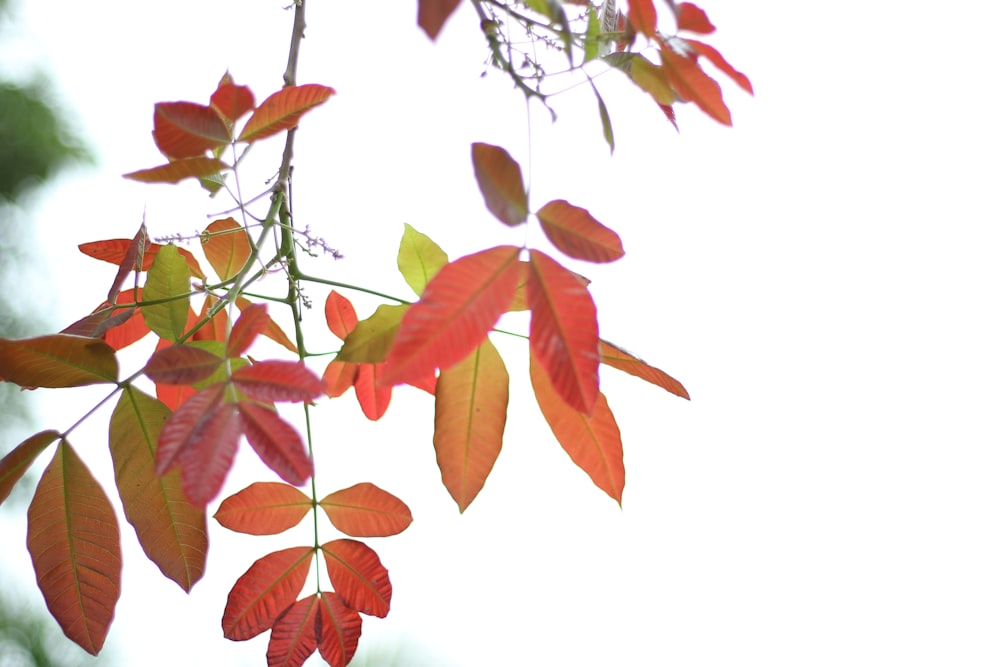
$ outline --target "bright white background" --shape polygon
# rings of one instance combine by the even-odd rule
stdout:
[[[996,665],[1000,659],[998,384],[998,252],[996,82],[998,12],[986,3],[875,0],[865,3],[703,1],[719,32],[707,39],[752,78],[755,99],[723,82],[736,127],[728,130],[689,107],[678,108],[679,136],[650,101],[614,73],[599,78],[620,144],[612,160],[601,138],[595,103],[585,87],[554,100],[560,122],[533,114],[532,205],[565,197],[622,234],[628,256],[610,267],[575,267],[592,278],[604,335],[684,381],[694,400],[689,403],[608,369],[601,381],[623,432],[628,476],[622,511],[575,468],[548,432],[530,398],[523,344],[499,340],[512,377],[511,415],[503,453],[481,496],[462,517],[440,484],[431,444],[432,400],[416,390],[399,389],[384,421],[368,424],[349,395],[318,410],[317,453],[321,490],[371,480],[407,500],[417,520],[402,536],[372,541],[394,578],[393,611],[386,620],[366,620],[360,647],[400,650],[400,664],[458,665]],[[394,7],[311,1],[299,80],[332,85],[339,94],[303,120],[297,143],[294,201],[297,225],[308,225],[348,257],[312,270],[407,297],[393,266],[404,221],[435,238],[452,256],[524,238],[489,217],[472,177],[468,145],[475,140],[504,145],[527,166],[525,107],[498,71],[479,77],[486,54],[472,8],[462,5],[435,46],[416,27],[413,1]],[[115,270],[76,253],[79,242],[132,235],[144,214],[153,235],[199,231],[222,206],[193,186],[146,186],[124,181],[119,174],[161,163],[149,134],[155,101],[206,100],[226,68],[263,98],[280,86],[292,13],[275,2],[23,3],[25,33],[14,58],[52,70],[60,94],[101,164],[47,190],[36,208],[38,247],[57,292],[37,275],[29,291],[49,302],[60,327],[99,303]],[[222,639],[219,621],[229,586],[256,559],[270,550],[312,541],[309,528],[269,540],[231,534],[212,524],[208,573],[189,598],[145,560],[124,523],[124,590],[110,638],[121,664],[264,664],[266,637],[239,646]],[[105,414],[71,439],[101,480],[110,480]],[[23,545],[24,518],[5,517],[4,579],[33,580]],[[42,396],[43,427],[64,428],[101,392]],[[261,189],[282,142],[278,138],[253,149],[260,173],[243,176],[244,191]],[[244,450],[228,491],[268,473]],[[314,347],[335,346],[314,309]],[[377,302],[357,299],[363,313]]]

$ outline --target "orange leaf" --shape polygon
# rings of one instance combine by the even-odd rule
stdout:
[[[204,573],[208,544],[205,511],[191,504],[184,495],[179,470],[172,470],[162,476],[156,474],[156,451],[159,434],[171,413],[165,405],[126,384],[111,418],[109,430],[109,441],[115,472],[115,479],[127,520],[134,528],[139,542],[147,556],[168,577],[188,592]]]
[[[133,241],[128,239],[110,239],[108,240],[86,243],[78,245],[79,251],[91,257],[117,265],[121,265]],[[196,259],[188,250],[181,248],[175,248],[183,256],[193,276],[205,281],[206,277]],[[147,271],[152,265],[159,250],[165,246],[151,242],[145,249],[142,259],[141,271]]]
[[[446,21],[460,4],[460,0],[418,0],[418,24],[432,40],[436,39]]]
[[[557,248],[572,258],[595,262],[610,262],[621,258],[624,254],[620,238],[616,233],[593,218],[587,210],[570,204],[564,200],[555,200],[548,203],[536,213],[546,235]]]
[[[323,375],[323,380],[326,387],[326,395],[331,398],[342,396],[349,388],[355,384],[359,370],[360,364],[352,362],[341,362],[334,360],[329,363]]]
[[[268,316],[268,323],[262,334],[294,353],[298,353],[298,348],[272,319]],[[237,297],[235,301],[238,308],[242,311],[252,305],[250,301],[243,297]]]
[[[684,2],[677,5],[677,29],[704,34],[712,34],[716,29],[702,9],[691,3]]]
[[[685,42],[696,52],[700,55],[706,57],[717,68],[728,76],[745,91],[752,95],[753,91],[752,85],[747,76],[737,70],[731,65],[725,59],[718,51],[709,45],[699,41],[691,39],[686,39]]]
[[[519,164],[503,148],[483,143],[473,143],[472,148],[472,157],[475,176],[488,210],[502,222],[511,227],[524,223],[527,218],[527,197]]]
[[[161,153],[172,160],[202,156],[206,151],[229,143],[231,134],[222,119],[209,107],[183,101],[158,103],[154,107],[154,125],[153,136],[155,144]]]
[[[643,361],[620,348],[606,341],[600,340],[600,347],[601,363],[623,371],[660,387],[677,396],[690,400],[690,396],[681,383],[659,369],[648,365]]]
[[[242,368],[232,374],[232,382],[238,389],[254,399],[270,402],[281,401],[298,402],[316,399],[324,393],[325,386],[321,379],[317,376],[301,362],[282,360],[268,360]]]
[[[146,336],[150,331],[141,314],[141,309],[137,307],[129,310],[118,310],[117,313],[127,313],[129,317],[121,323],[107,329],[101,336],[104,341],[117,351],[126,347]],[[142,300],[142,288],[126,289],[117,295],[116,304],[120,305],[134,303]]]
[[[218,310],[210,321],[195,331],[191,338],[192,341],[218,341],[225,342],[228,330],[228,316],[225,309]],[[196,320],[202,319],[206,317],[210,309],[218,302],[218,298],[210,294],[206,294],[200,313]]]
[[[375,551],[359,541],[344,539],[337,539],[321,546],[330,579],[337,593],[343,600],[346,605],[362,613],[382,617],[388,615],[392,593],[392,589],[387,570],[381,563]]]
[[[333,334],[341,340],[345,340],[349,333],[357,326],[358,322],[356,311],[349,300],[334,290],[331,290],[325,302],[325,315],[328,327]]]
[[[309,572],[313,551],[313,547],[294,547],[269,554],[257,560],[236,582],[229,594],[222,621],[225,638],[236,641],[247,640],[271,628],[278,617],[293,604],[301,591]]]
[[[372,421],[377,421],[384,415],[391,401],[392,386],[381,383],[381,376],[384,371],[385,363],[373,364],[365,363],[357,365],[357,370],[354,380],[354,385],[356,397],[361,408],[366,417]]]
[[[428,283],[420,301],[410,306],[403,318],[395,343],[387,358],[387,371],[382,381],[390,384],[418,380],[432,373],[437,368],[446,369],[470,354],[482,341],[511,303],[521,275],[518,257],[520,250],[513,246],[499,246],[460,258],[448,264]]]
[[[320,656],[332,667],[345,667],[354,656],[361,633],[362,620],[357,611],[346,606],[336,593],[322,592],[320,596],[318,636]]]
[[[317,628],[319,624],[317,616],[319,598],[314,594],[296,602],[282,613],[274,623],[268,644],[267,655],[268,667],[301,667],[318,646]]]
[[[43,474],[28,509],[28,545],[38,584],[50,612],[68,638],[95,656],[102,648],[120,595],[121,567],[120,535],[114,510],[104,492],[68,442],[62,440],[52,461]]]
[[[0,339],[0,378],[24,387],[37,387],[60,388],[84,386],[92,384],[117,382],[118,365],[114,350],[102,340],[65,334],[56,334],[27,339],[17,340]]]
[[[142,371],[155,383],[192,385],[210,377],[223,362],[222,358],[206,350],[192,346],[177,344],[155,351]]]
[[[0,505],[9,496],[13,488],[40,453],[59,437],[58,431],[50,430],[37,433],[21,443],[3,457],[0,461]]]
[[[238,357],[245,353],[259,334],[266,328],[268,323],[267,308],[265,304],[252,304],[243,309],[240,316],[235,323],[229,336],[226,352],[227,359]]]
[[[731,115],[723,100],[720,86],[704,72],[693,58],[679,54],[666,43],[662,43],[661,48],[662,67],[673,88],[682,99],[692,101],[705,113],[719,122],[728,126],[732,125]]]
[[[237,404],[247,441],[265,464],[287,482],[296,485],[303,485],[313,475],[313,465],[298,433],[293,427],[279,417],[275,411],[263,405],[248,401],[239,401]]]
[[[230,128],[241,117],[254,108],[254,96],[249,87],[234,84],[231,76],[227,72],[220,81],[216,91],[212,95],[210,99],[210,106]]]
[[[219,173],[230,168],[227,164],[216,158],[197,157],[176,160],[160,166],[139,170],[124,174],[122,178],[147,183],[177,183],[188,178],[201,178]]]
[[[304,113],[323,103],[336,92],[327,86],[315,84],[306,84],[298,86],[288,86],[267,98],[253,113],[239,136],[238,141],[253,142],[295,127]]]
[[[585,285],[571,272],[540,251],[532,250],[530,254],[530,269],[527,291],[528,302],[532,312],[529,339],[531,349],[552,381],[558,394],[572,407],[586,414],[590,414],[598,393],[598,333],[596,307]]]
[[[406,312],[410,308],[410,304],[381,304],[371,316],[355,324],[348,333],[336,358],[339,361],[352,361],[362,363],[378,363],[385,360],[397,336],[399,327]]]
[[[625,475],[621,438],[618,426],[603,394],[599,393],[591,415],[584,414],[569,405],[558,395],[536,356],[532,353],[530,364],[530,376],[537,401],[543,415],[560,444],[576,465],[589,475],[595,485],[621,504]]]
[[[227,280],[238,274],[251,255],[251,244],[245,228],[231,217],[214,221],[206,228],[202,238],[202,249],[210,264],[222,280]]]
[[[637,31],[649,37],[655,37],[657,28],[657,15],[655,7],[652,0],[629,0],[629,6],[628,19]]]
[[[284,483],[272,482],[256,482],[224,500],[213,517],[229,530],[252,535],[268,535],[277,534],[297,525],[308,512],[311,507],[311,499],[294,487]]]
[[[149,243],[146,226],[143,222],[126,251],[125,256],[119,266],[119,270],[106,298],[108,302],[115,302],[127,276],[131,273],[138,270],[142,265],[146,247]]]
[[[406,504],[395,496],[370,483],[362,483],[329,494],[319,502],[334,527],[343,533],[356,537],[380,537],[393,535],[403,532],[412,522],[412,514]]]
[[[507,414],[509,383],[509,377],[501,357],[488,338],[465,359],[441,373],[436,390],[434,443],[437,461],[444,485],[463,513],[481,490],[500,452]]]

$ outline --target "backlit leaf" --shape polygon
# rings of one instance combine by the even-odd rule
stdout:
[[[238,274],[251,255],[251,244],[245,228],[231,217],[212,222],[206,229],[202,237],[202,250],[220,279],[227,280]]]
[[[529,338],[530,348],[552,381],[556,391],[572,407],[589,415],[598,395],[598,332],[596,308],[587,288],[574,274],[540,251],[532,250],[530,256],[530,269],[527,291],[528,302],[532,312]]]
[[[599,115],[602,126],[602,132],[605,139],[609,146],[612,155],[615,147],[614,134],[609,113],[605,103],[602,97],[598,92],[595,85],[593,88],[598,104]]]
[[[312,547],[294,547],[269,554],[257,560],[236,582],[229,594],[222,621],[222,627],[226,638],[236,641],[247,640],[271,628],[278,617],[295,602],[302,589],[309,572],[313,551]]]
[[[320,622],[318,627],[319,653],[331,667],[345,667],[355,654],[361,633],[362,619],[357,611],[346,606],[337,594],[326,592],[320,594],[318,615]]]
[[[188,266],[175,247],[166,245],[157,254],[148,274],[144,289],[144,301],[161,301],[143,306],[142,313],[149,328],[162,338],[175,341],[185,333],[189,308],[189,295],[191,291],[191,278]]]
[[[267,654],[268,667],[301,667],[318,646],[317,634],[319,598],[314,594],[296,602],[279,616],[273,626],[268,645]]]
[[[94,338],[105,339],[105,334],[110,330],[129,321],[136,312],[136,308],[120,309],[114,309],[106,300],[90,314],[63,329],[58,333]],[[148,332],[148,327],[144,329]],[[118,349],[112,345],[113,349]]]
[[[672,87],[682,99],[694,102],[702,111],[719,122],[728,126],[732,125],[731,115],[723,100],[720,86],[702,70],[694,58],[677,53],[665,42],[661,47],[662,68]]]
[[[536,356],[531,354],[530,375],[536,399],[543,415],[560,444],[576,465],[586,472],[595,485],[621,504],[625,478],[621,438],[618,426],[603,394],[599,393],[592,412],[589,416],[569,405],[558,395]]]
[[[356,327],[358,320],[355,309],[349,300],[334,290],[331,290],[325,302],[325,315],[329,330],[339,339],[345,340],[350,332]]]
[[[475,176],[488,210],[502,222],[511,227],[524,223],[527,218],[527,197],[519,164],[501,147],[483,143],[473,143],[472,148],[472,157]]]
[[[210,377],[219,367],[224,360],[220,357],[199,347],[177,344],[158,350],[152,355],[143,370],[146,375],[156,383],[179,384],[195,384]]]
[[[165,164],[124,174],[122,178],[147,183],[177,183],[188,178],[202,178],[217,174],[230,168],[227,164],[216,158],[200,157],[180,159]]]
[[[412,514],[406,504],[395,496],[370,483],[365,482],[327,495],[319,503],[333,525],[341,532],[354,537],[380,537],[398,534],[407,528],[412,521]]]
[[[601,339],[600,346],[601,363],[623,371],[660,387],[677,396],[690,400],[690,396],[682,384],[660,369],[650,366],[645,362],[620,348]]]
[[[253,113],[239,136],[238,141],[253,142],[279,133],[295,127],[304,113],[326,101],[336,91],[326,86],[315,84],[307,84],[296,86],[286,86],[266,99]]]
[[[40,453],[59,437],[58,431],[46,430],[31,436],[5,455],[0,461],[0,505],[6,500],[17,482],[24,474]]]
[[[329,363],[323,375],[323,380],[326,387],[326,394],[331,398],[339,397],[354,385],[360,364],[352,362],[342,362],[334,360]]]
[[[224,500],[213,517],[229,530],[252,535],[268,535],[277,534],[293,527],[298,524],[311,508],[311,499],[298,489],[285,483],[273,482],[256,482]]]
[[[313,464],[297,431],[280,417],[277,412],[265,406],[249,401],[239,401],[237,405],[242,421],[242,426],[248,442],[264,463],[288,483],[298,486],[304,484],[313,475]]]
[[[232,127],[235,121],[254,108],[254,96],[249,87],[235,84],[228,72],[221,79],[217,88],[210,98],[210,106],[228,126]]]
[[[370,317],[357,323],[344,340],[344,344],[336,357],[337,361],[347,361],[376,363],[384,361],[397,336],[401,322],[411,304],[399,304],[395,305],[381,304]]]
[[[243,355],[250,347],[257,336],[267,328],[269,320],[266,304],[254,304],[243,308],[240,316],[235,323],[230,333],[226,351],[227,358],[234,358]]]
[[[128,314],[127,318],[104,331],[101,336],[115,351],[120,350],[143,338],[151,331],[141,315],[141,309],[137,307],[133,309],[114,311],[120,314]],[[142,300],[142,288],[125,289],[117,295],[116,305],[121,305],[133,303]]]
[[[447,265],[428,283],[420,301],[410,306],[403,319],[393,347],[386,360],[387,368],[382,381],[391,384],[417,380],[433,373],[436,368],[446,369],[470,354],[482,341],[511,303],[521,275],[518,259],[520,249],[513,246],[499,246],[457,259]]]
[[[324,393],[325,385],[316,375],[301,362],[281,360],[269,360],[256,363],[238,370],[232,374],[232,381],[238,389],[251,397],[261,401],[274,402],[286,401],[297,402],[316,399]]]
[[[6,381],[25,387],[67,388],[102,383],[115,383],[118,376],[118,365],[114,350],[102,340],[65,334],[57,334],[18,340],[0,339],[0,376]]]
[[[711,22],[704,11],[697,6],[691,3],[683,2],[676,6],[677,24],[678,30],[684,30],[704,34],[710,34],[716,30],[715,26]]]
[[[107,299],[108,303],[115,302],[127,276],[131,273],[139,270],[142,265],[146,247],[149,243],[145,224],[143,222],[130,244],[120,264],[118,272],[109,291]]]
[[[38,585],[49,609],[67,637],[95,656],[102,649],[120,595],[121,567],[120,535],[114,510],[104,492],[67,441],[63,441],[42,476],[28,510],[28,546]]]
[[[154,107],[154,125],[153,136],[155,144],[162,154],[173,160],[201,156],[208,150],[229,143],[231,134],[222,119],[209,107],[183,101],[158,103]]]
[[[376,552],[363,543],[347,539],[339,539],[323,544],[321,547],[330,579],[337,593],[343,600],[346,605],[362,613],[384,618],[389,612],[392,590],[387,569],[381,564]]]
[[[657,23],[657,15],[653,0],[629,0],[629,5],[628,18],[636,31],[652,38],[656,33]]]
[[[272,319],[268,316],[268,323],[262,334],[294,353],[298,353],[298,348]],[[235,301],[237,306],[241,311],[252,305],[250,301],[243,297],[237,297]]]
[[[426,285],[448,261],[448,256],[438,245],[427,236],[415,230],[412,226],[404,223],[404,232],[400,245],[397,258],[397,264],[401,274],[417,295],[422,293]]]
[[[460,0],[418,0],[418,24],[432,41],[436,39],[446,21],[460,4]]]
[[[364,363],[358,365],[354,383],[356,397],[363,412],[369,420],[377,421],[384,415],[390,403],[392,394],[392,386],[383,384],[379,380],[384,371],[385,363],[373,364]]]
[[[561,251],[572,258],[595,262],[610,262],[621,258],[624,254],[620,238],[617,233],[598,222],[587,210],[570,204],[564,200],[555,200],[548,203],[537,212],[537,216],[548,239]]]
[[[488,337],[467,357],[450,368],[441,372],[436,389],[434,443],[437,460],[443,483],[463,513],[482,488],[500,452],[507,414],[509,383],[509,377],[501,357]]]
[[[633,82],[652,97],[657,104],[669,106],[676,101],[676,96],[669,80],[663,68],[657,66],[643,56],[637,54],[631,61],[631,66],[628,73]]]
[[[228,315],[224,308],[217,311],[209,322],[195,331],[190,340],[195,341],[225,341],[228,331]],[[218,303],[219,299],[211,294],[206,293],[198,319],[204,319],[212,308]]]
[[[191,504],[183,493],[180,470],[174,469],[161,476],[156,473],[156,451],[159,435],[171,412],[164,404],[130,386],[126,386],[111,417],[109,432],[109,443],[115,471],[115,479],[127,520],[134,528],[139,542],[147,556],[168,577],[188,592],[204,573],[208,544],[205,511]]]
[[[78,246],[81,252],[91,257],[114,264],[118,266],[122,263],[132,242],[128,239],[111,239],[107,240],[87,243]],[[189,251],[183,248],[176,248],[186,262],[193,276],[204,281],[206,277],[196,259]],[[146,271],[151,267],[160,249],[167,246],[150,242],[145,249],[142,259],[141,271]]]
[[[709,59],[712,64],[728,76],[744,90],[748,93],[752,95],[753,91],[752,85],[747,76],[737,70],[715,49],[709,45],[699,41],[691,39],[686,39],[685,43],[689,46],[697,53]]]

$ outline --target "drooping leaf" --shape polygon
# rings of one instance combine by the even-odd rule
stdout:
[[[384,415],[390,403],[392,394],[392,386],[380,382],[385,367],[384,363],[374,364],[364,363],[358,365],[354,381],[355,394],[362,411],[369,420],[377,421]]]
[[[127,520],[134,528],[139,542],[147,556],[166,577],[174,581],[185,591],[189,591],[204,573],[208,544],[205,510],[192,505],[184,494],[179,470],[174,469],[161,476],[156,474],[157,446],[159,435],[171,412],[164,404],[129,385],[125,387],[111,418],[109,430],[109,443],[115,471],[115,479]]]
[[[536,212],[542,228],[548,239],[561,251],[572,258],[595,262],[610,262],[621,258],[624,254],[620,238],[617,233],[600,223],[585,209],[570,204],[564,200],[553,200]]]
[[[5,455],[0,461],[0,505],[6,500],[17,482],[24,474],[40,453],[59,437],[59,432],[52,430],[46,430],[33,435]]]
[[[293,547],[269,554],[257,560],[236,582],[229,594],[222,621],[222,626],[225,638],[236,641],[247,640],[271,628],[278,617],[293,604],[301,591],[309,571],[313,553],[312,547]]]
[[[599,115],[602,126],[602,132],[605,139],[609,146],[611,153],[613,156],[615,145],[613,129],[609,113],[605,103],[602,97],[597,90],[596,86],[592,85],[598,104]]]
[[[173,161],[163,165],[131,172],[124,174],[123,178],[145,183],[169,183],[173,184],[189,178],[203,178],[218,174],[230,168],[227,164],[217,158],[199,157],[193,157]]]
[[[77,247],[84,254],[99,260],[108,262],[119,266],[124,259],[132,242],[128,239],[111,239],[107,240],[81,244]],[[176,248],[188,265],[192,275],[201,280],[205,281],[206,277],[195,257],[187,250],[183,248]],[[141,271],[148,271],[161,248],[166,247],[160,244],[150,243],[145,249],[142,259]]]
[[[304,484],[313,475],[313,464],[296,429],[280,418],[277,412],[263,405],[249,401],[239,401],[237,405],[247,441],[266,465],[288,483],[298,486]]]
[[[530,268],[527,293],[531,314],[529,341],[531,350],[550,377],[557,392],[568,404],[585,414],[590,414],[598,395],[598,370],[599,358],[596,307],[585,285],[571,272],[540,251],[532,250],[530,254]]]
[[[392,593],[392,588],[387,570],[382,564],[375,551],[363,543],[355,540],[339,539],[325,543],[321,547],[330,579],[337,593],[343,600],[346,605],[362,613],[384,618],[389,612]]]
[[[314,594],[296,602],[282,613],[274,623],[268,644],[267,655],[268,667],[300,667],[316,650],[318,645],[317,628],[319,624],[317,616],[319,605],[319,598]]]
[[[418,24],[432,41],[436,39],[446,21],[460,4],[460,0],[418,0]]]
[[[588,13],[588,22],[583,44],[584,48],[584,64],[596,59],[600,56],[605,43],[601,38],[602,27],[597,8],[592,8]]]
[[[488,210],[498,219],[509,226],[516,226],[526,221],[528,209],[526,192],[519,164],[501,147],[483,143],[473,143],[472,148],[472,157],[475,176]]]
[[[649,94],[658,105],[668,106],[676,102],[676,96],[670,81],[663,68],[657,66],[643,56],[636,54],[631,61],[631,66],[628,73],[633,82],[640,88]]]
[[[723,100],[721,89],[716,81],[710,78],[700,67],[694,58],[678,54],[669,44],[663,43],[660,50],[662,62],[661,66],[669,81],[671,86],[682,99],[694,102],[703,112],[724,125],[732,126],[731,115]]]
[[[120,309],[115,309],[106,300],[90,314],[63,329],[58,333],[94,338],[105,339],[105,334],[111,329],[128,322],[136,312],[136,308]],[[112,345],[113,349],[118,349]]]
[[[342,362],[334,360],[329,363],[323,375],[323,380],[326,387],[326,393],[328,397],[333,398],[341,396],[354,385],[359,371],[360,364],[352,362]]]
[[[460,258],[448,264],[428,283],[420,301],[410,306],[404,317],[394,344],[386,360],[387,366],[383,381],[390,384],[417,380],[433,373],[436,368],[446,369],[470,354],[482,341],[511,303],[521,275],[518,259],[520,249],[513,246],[499,246]]]
[[[298,524],[311,508],[311,499],[298,489],[285,483],[273,482],[256,482],[224,500],[213,517],[229,530],[252,535],[268,535],[277,534],[293,527]]]
[[[657,15],[653,0],[629,0],[629,4],[628,19],[636,31],[649,37],[655,36],[657,31]]]
[[[650,366],[645,362],[622,349],[606,341],[600,340],[600,347],[601,363],[620,370],[660,387],[677,396],[690,400],[690,396],[681,383],[660,369]]]
[[[336,593],[321,592],[318,614],[320,622],[318,626],[319,651],[324,660],[332,667],[345,667],[354,656],[361,633],[362,619],[357,611],[346,606]]]
[[[621,438],[618,426],[603,394],[599,393],[591,414],[587,415],[568,405],[556,391],[536,356],[532,352],[529,371],[535,396],[542,413],[559,443],[577,466],[587,473],[595,485],[621,504],[625,478]]]
[[[266,329],[269,321],[266,304],[252,304],[243,309],[240,316],[234,324],[227,343],[226,358],[234,358],[243,355],[249,348],[258,335]]]
[[[188,266],[175,247],[166,245],[158,253],[148,273],[144,289],[144,301],[160,301],[142,307],[142,313],[149,328],[162,338],[175,341],[185,333],[189,309],[189,296],[191,289],[191,278]]]
[[[400,272],[408,284],[418,296],[422,293],[426,285],[448,261],[448,256],[436,243],[427,236],[417,231],[408,224],[404,223],[404,232],[400,245],[397,258],[397,264]]]
[[[131,273],[139,270],[143,263],[143,257],[148,244],[147,231],[143,222],[129,245],[106,299],[110,303],[114,303],[127,276]]]
[[[210,264],[222,280],[227,280],[238,274],[251,255],[251,244],[245,228],[231,217],[212,222],[206,229],[202,237],[202,248]]]
[[[93,384],[117,382],[118,365],[114,350],[102,340],[65,334],[56,334],[18,340],[0,339],[0,378],[23,387],[67,388]]]
[[[173,160],[203,156],[207,151],[229,143],[232,134],[217,113],[209,107],[189,102],[165,102],[154,105],[154,124],[153,137],[156,145],[163,155]]]
[[[155,351],[142,371],[155,383],[178,384],[195,384],[210,377],[223,362],[222,358],[204,349],[190,345],[177,344]]]
[[[345,340],[358,323],[358,319],[354,307],[348,299],[332,289],[325,302],[325,315],[329,330],[340,340]]]
[[[102,649],[120,594],[121,572],[120,534],[114,510],[104,492],[68,442],[62,440],[52,461],[43,474],[28,509],[28,546],[38,585],[49,609],[67,637],[95,656]]]
[[[336,357],[337,361],[349,361],[369,363],[377,363],[385,360],[397,336],[401,322],[411,304],[399,304],[395,305],[381,304],[370,317],[357,323],[344,340],[344,344]]]
[[[228,72],[221,79],[217,88],[210,98],[210,106],[230,129],[239,118],[254,108],[255,98],[249,87],[235,84]]]
[[[365,482],[332,493],[323,498],[319,503],[331,522],[340,532],[355,537],[380,537],[393,535],[403,532],[412,522],[412,515],[407,505],[397,497],[370,483]]]
[[[706,13],[699,7],[691,3],[684,2],[677,5],[676,10],[677,29],[704,34],[712,34],[716,29],[709,19]]]
[[[508,405],[509,377],[501,357],[488,337],[466,358],[440,374],[435,398],[435,426],[433,440],[443,484],[458,505],[460,512],[464,512],[482,488],[501,450]]]
[[[233,383],[238,389],[254,399],[269,402],[283,401],[296,402],[316,399],[324,393],[325,387],[324,382],[301,362],[281,360],[267,360],[250,365],[234,372],[232,376]]]
[[[306,84],[297,86],[286,86],[266,99],[253,113],[239,136],[238,141],[245,142],[254,142],[290,129],[296,126],[304,113],[326,101],[335,91],[331,88],[317,84]]]
[[[268,323],[262,334],[294,353],[298,353],[298,348],[272,319],[268,316]],[[242,311],[253,304],[247,299],[240,296],[235,301],[238,308]]]
[[[736,70],[716,49],[709,45],[699,41],[691,39],[686,39],[685,43],[693,49],[698,54],[707,58],[717,68],[728,76],[738,85],[749,94],[753,94],[752,84],[746,75]]]

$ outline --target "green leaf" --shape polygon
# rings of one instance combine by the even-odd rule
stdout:
[[[602,126],[603,135],[609,146],[612,155],[615,147],[614,136],[610,116],[604,101],[593,82],[591,81],[592,88],[598,103],[599,114]]]
[[[148,272],[143,295],[143,301],[163,301],[149,305],[143,304],[141,311],[149,328],[162,338],[175,341],[184,334],[188,316],[191,274],[186,262],[175,246],[167,245],[160,250]]]
[[[404,223],[404,232],[400,245],[397,261],[400,272],[408,284],[418,296],[422,293],[426,285],[448,261],[448,256],[438,245],[427,236],[417,231],[408,224]]]
[[[402,319],[410,304],[388,305],[383,304],[378,307],[373,315],[367,319],[360,321],[347,337],[335,360],[340,361],[347,361],[365,363],[376,363],[384,361],[396,337]]]

